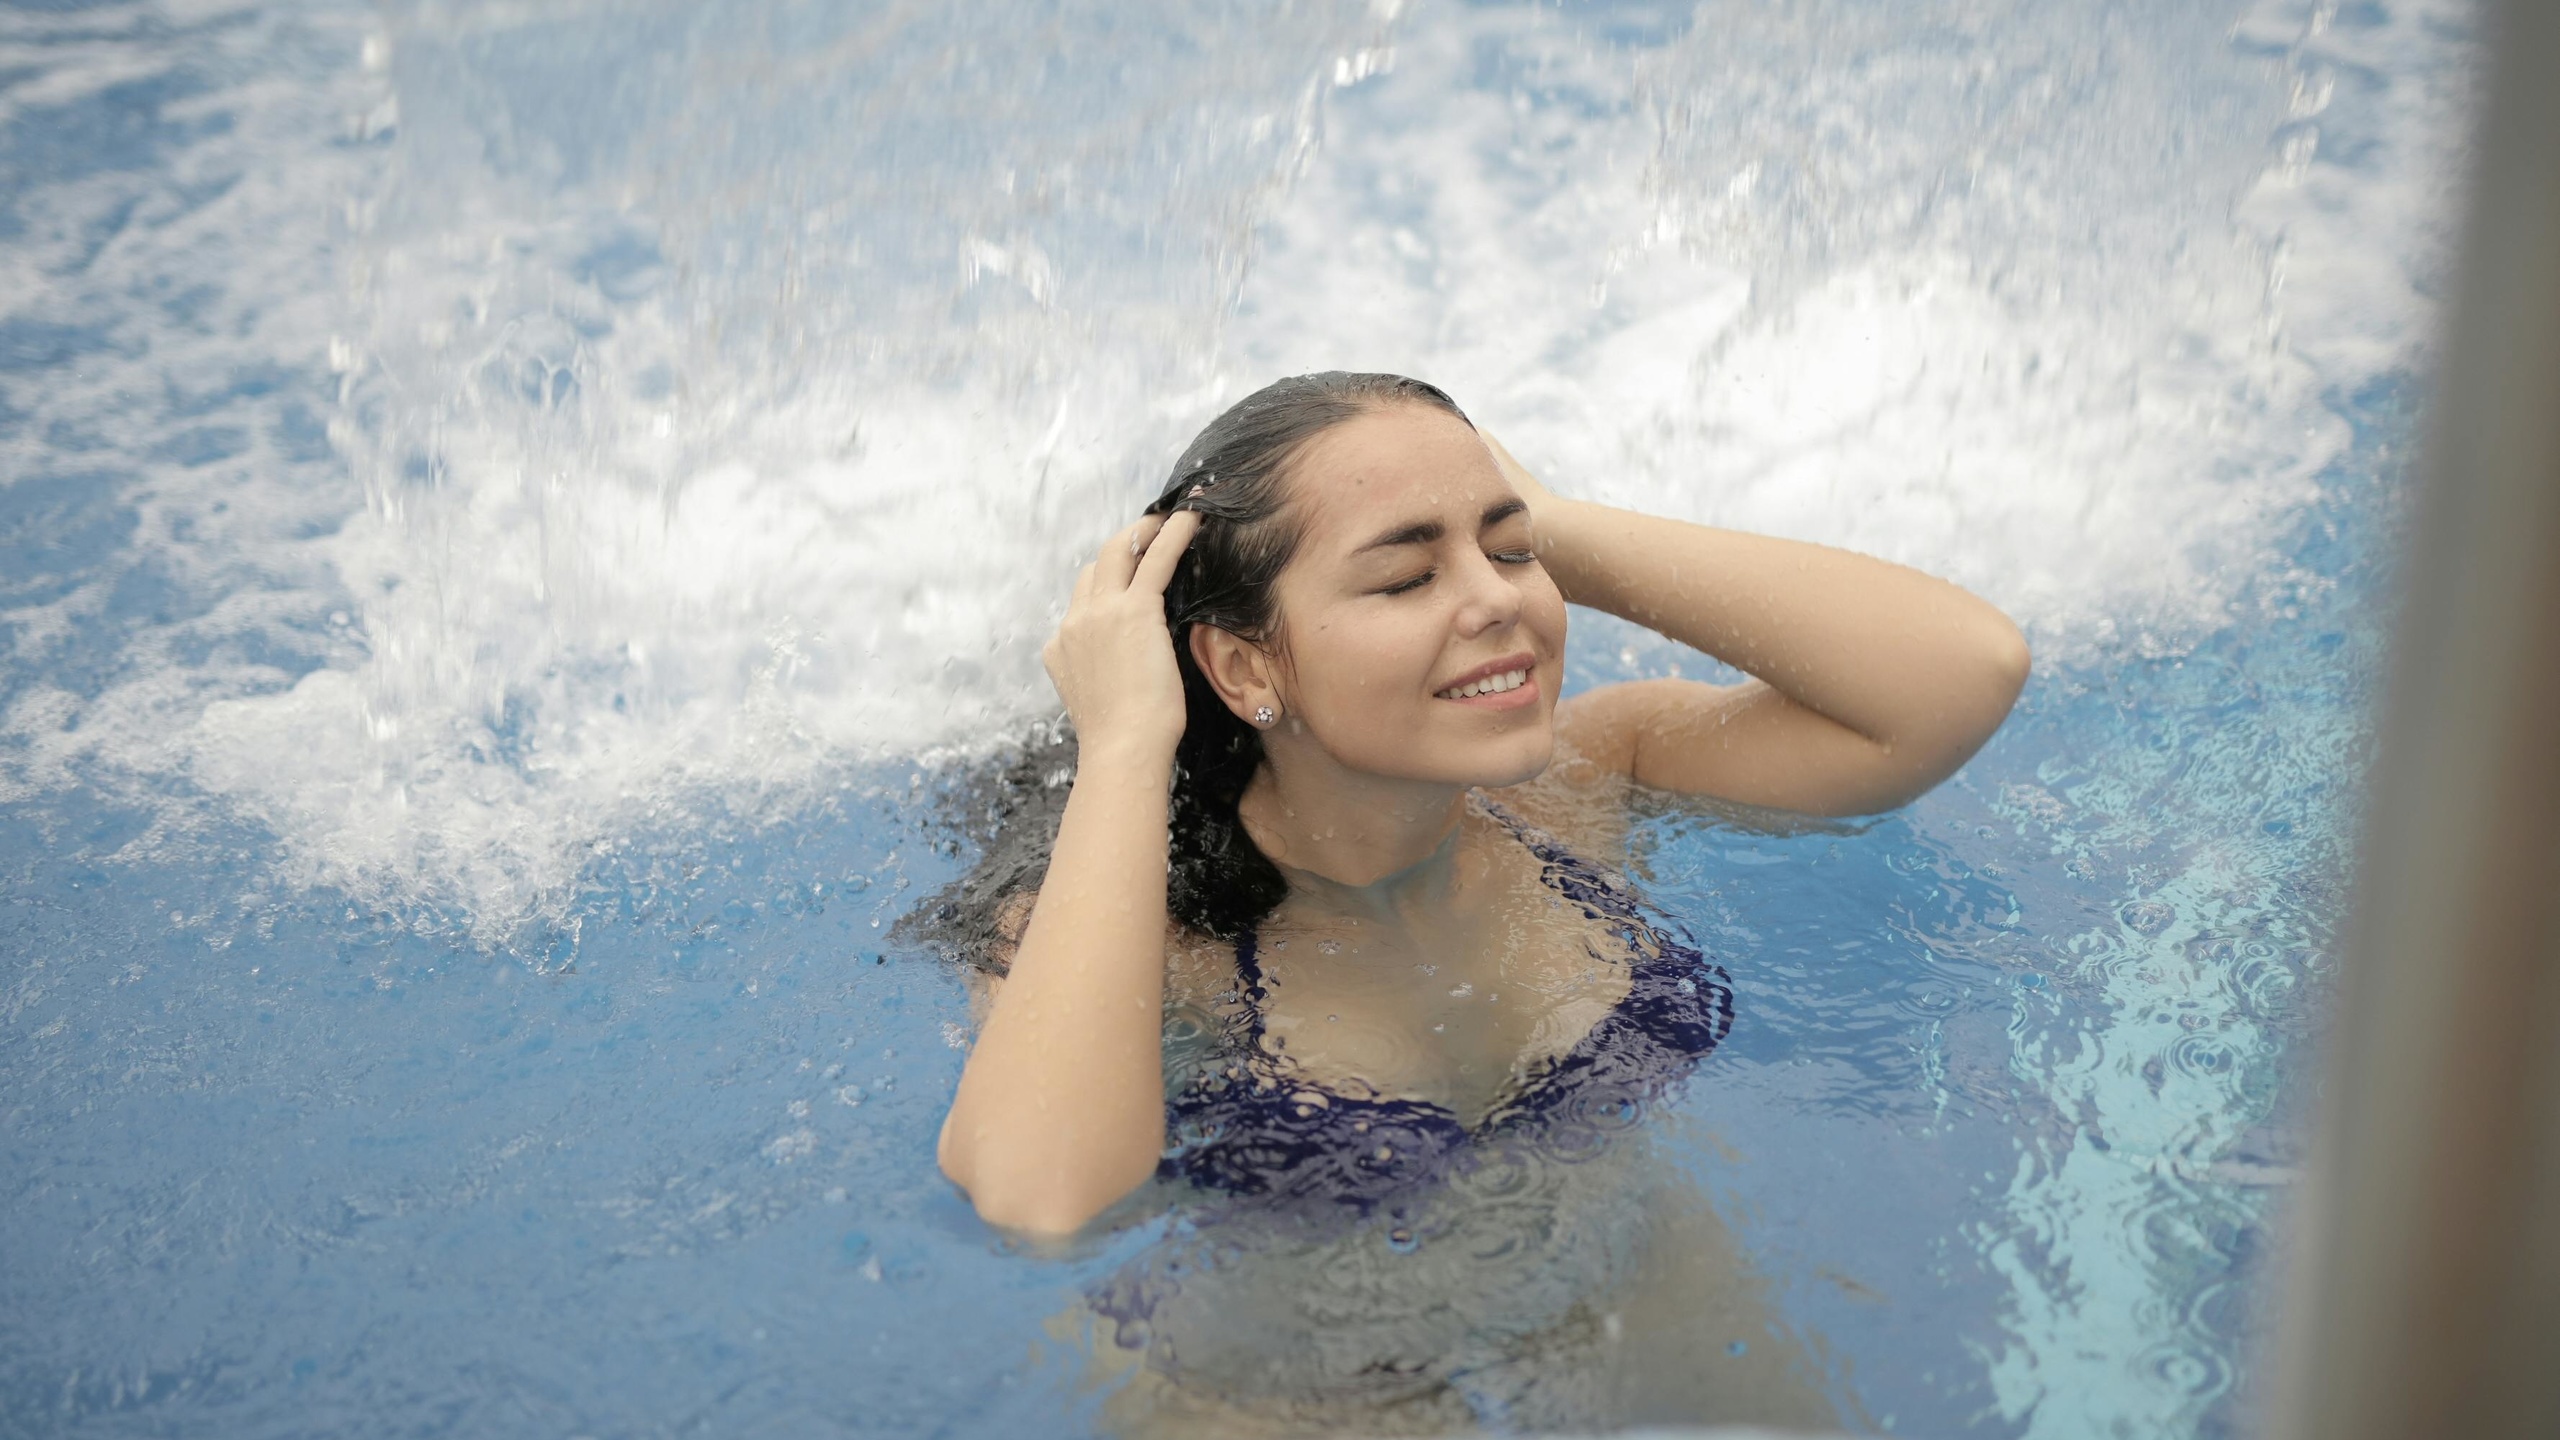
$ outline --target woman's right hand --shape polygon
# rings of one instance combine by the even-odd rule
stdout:
[[[1001,991],[993,996],[937,1144],[938,1163],[991,1224],[1049,1235],[1073,1233],[1153,1174],[1165,1144],[1162,1019],[1167,932],[1168,799],[1174,750],[1185,725],[1184,693],[1163,611],[1165,587],[1201,520],[1181,512],[1164,521],[1147,518],[1113,536],[1081,574],[1044,662],[1079,732],[1079,767],[1049,860]]]
[[[1112,537],[1079,575],[1065,617],[1043,652],[1044,665],[1075,726],[1080,748],[1089,754],[1101,749],[1169,762],[1185,726],[1184,693],[1163,611],[1165,586],[1201,522],[1195,513],[1183,511],[1167,516],[1147,516]]]

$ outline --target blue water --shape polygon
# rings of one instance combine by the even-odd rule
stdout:
[[[1956,780],[1904,812],[1861,824],[1778,827],[1672,811],[1639,830],[1638,878],[1735,976],[1737,1029],[1647,1132],[1729,1226],[1851,1428],[1930,1436],[2244,1434],[2345,893],[2474,44],[2466,4],[2095,5],[1026,7],[1007,24],[888,6],[0,5],[0,1433],[34,1435],[1080,1434],[1101,1402],[1052,1317],[1177,1222],[1159,1215],[1060,1256],[1016,1254],[934,1176],[930,1149],[966,1040],[959,978],[890,930],[976,853],[941,800],[1048,703],[1031,660],[1062,577],[1223,394],[1313,363],[1386,364],[1439,378],[1564,489],[1855,545],[1956,575],[2021,616],[2041,658],[2016,717]],[[1571,682],[1713,667],[1579,611]]]

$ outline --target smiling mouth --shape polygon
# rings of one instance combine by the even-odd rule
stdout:
[[[1527,667],[1501,672],[1437,692],[1436,698],[1456,700],[1516,690],[1527,683],[1531,672]]]

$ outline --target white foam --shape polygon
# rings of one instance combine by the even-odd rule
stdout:
[[[28,687],[8,718],[14,793],[126,775],[146,794],[192,785],[272,827],[291,878],[462,915],[489,937],[558,904],[594,844],[687,794],[787,807],[856,759],[981,743],[1053,705],[1035,658],[1068,576],[1221,402],[1279,372],[1341,365],[1433,377],[1569,492],[1861,547],[1956,576],[2019,613],[2050,659],[2185,644],[2227,619],[2345,434],[2323,399],[2415,362],[2428,328],[2461,66],[2444,5],[2391,7],[2376,30],[2266,5],[2234,32],[2213,5],[1979,7],[1949,3],[1722,5],[1612,40],[1553,10],[1301,5],[1279,20],[1112,9],[1016,35],[925,12],[862,19],[778,6],[765,30],[701,29],[690,6],[427,6],[325,31],[336,69],[269,75],[222,99],[249,121],[221,150],[251,176],[203,222],[173,222],[130,267],[218,285],[242,323],[102,367],[56,408],[102,421],[171,372],[259,355],[340,377],[334,462],[250,452],[209,469],[154,461],[137,548],[209,597],[201,615],[133,632],[120,679]],[[78,597],[11,612],[23,653],[103,605],[103,578]],[[318,660],[306,675],[256,657],[281,645]]]
[[[2302,166],[2289,108],[2324,63],[2273,45],[2236,45],[2219,6],[2149,6],[2138,30],[2107,22],[2107,7],[2067,3],[2005,8],[1994,26],[1972,4],[1705,6],[1681,38],[1627,61],[1511,18],[1514,86],[1470,87],[1485,37],[1444,31],[1402,37],[1395,97],[1337,116],[1324,159],[1275,218],[1272,250],[1249,284],[1231,372],[1241,377],[1343,362],[1438,377],[1558,488],[1661,513],[1851,546],[1953,576],[2010,608],[2055,662],[2121,643],[2176,649],[2225,622],[2348,433],[2323,399],[2412,360],[2431,309],[2416,283],[2435,255],[2411,236],[2432,226],[2451,113],[2444,104],[2366,122],[2393,138],[2350,177]],[[2316,299],[2299,293],[2313,252],[2326,264]],[[2309,186],[2342,217],[2287,199]],[[2389,271],[2390,284],[2367,284],[2354,265]]]
[[[959,18],[791,16],[809,56],[766,36],[707,36],[675,23],[662,49],[623,12],[418,11],[379,41],[405,133],[386,174],[362,195],[348,309],[331,351],[346,397],[335,437],[367,491],[365,510],[319,546],[357,607],[365,653],[278,690],[211,704],[189,737],[188,773],[276,829],[296,879],[465,916],[487,938],[558,904],[595,841],[703,792],[768,812],[804,799],[851,760],[989,743],[1042,706],[1037,650],[1084,552],[1123,521],[1205,405],[1200,370],[1260,195],[1301,165],[1314,140],[1314,94],[1375,29],[1367,7],[1312,8],[1247,38],[1166,16],[1154,37],[1192,60],[1171,64],[1106,26],[1070,39],[1108,73],[1042,73],[1057,35],[981,36]],[[671,93],[633,100],[603,82],[621,61],[672,67]],[[955,102],[944,90],[953,64],[989,70]]]

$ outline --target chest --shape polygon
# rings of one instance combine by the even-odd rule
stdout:
[[[1262,982],[1257,1018],[1260,1044],[1272,1060],[1304,1080],[1328,1090],[1430,1102],[1472,1125],[1530,1074],[1574,1049],[1626,996],[1630,986],[1630,946],[1622,931],[1530,877],[1475,904],[1437,915],[1385,918],[1314,914],[1276,916],[1260,937],[1256,959]]]

